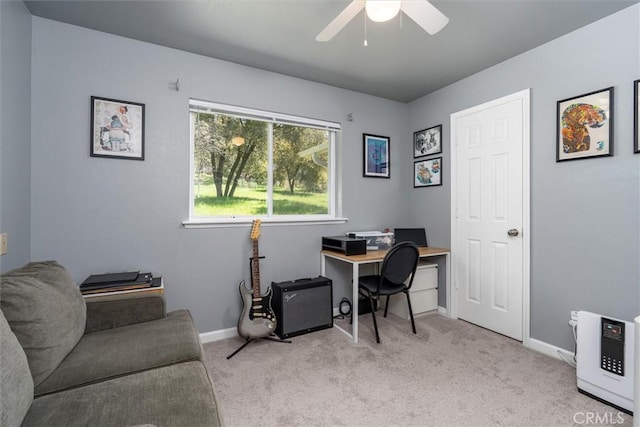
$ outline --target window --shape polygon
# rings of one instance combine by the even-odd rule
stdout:
[[[191,174],[190,223],[229,222],[245,222],[256,217],[274,221],[318,221],[336,219],[335,144],[339,124],[200,101],[190,100],[191,146]]]

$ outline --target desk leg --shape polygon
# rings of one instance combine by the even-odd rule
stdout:
[[[357,345],[358,339],[358,308],[359,294],[358,290],[359,268],[359,264],[354,262],[352,273],[352,316],[353,320],[352,327],[352,333],[353,343]]]
[[[321,254],[321,265],[320,267],[322,276],[326,277],[326,261],[327,257],[323,254]],[[355,342],[357,342],[357,336],[354,340],[354,335],[347,330],[341,327],[334,323],[334,327],[338,329],[345,334]],[[356,323],[354,323],[355,327],[356,328],[352,328],[352,332],[357,330],[357,315],[354,320]],[[357,264],[354,267],[356,276],[358,273],[358,269]],[[355,309],[357,310],[357,303],[356,301]],[[357,291],[357,285],[356,287],[356,293]],[[352,305],[352,310],[354,308]]]
[[[445,278],[446,300],[447,306],[446,313],[449,318],[454,318],[454,312],[455,314],[454,306],[455,302],[453,301],[454,293],[451,288],[451,266],[450,253],[445,254]],[[457,297],[457,293],[455,293],[455,297]]]

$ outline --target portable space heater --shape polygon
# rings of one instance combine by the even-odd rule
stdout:
[[[584,311],[579,311],[577,325],[577,387],[580,392],[626,412],[632,415],[634,408],[634,345],[635,336],[633,323]]]

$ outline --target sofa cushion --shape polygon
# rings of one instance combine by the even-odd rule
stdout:
[[[160,319],[166,316],[165,300],[163,294],[152,292],[142,292],[138,293],[121,294],[108,296],[107,295],[94,298],[86,298],[87,319],[84,334],[109,329]]]
[[[48,377],[51,373],[77,344],[84,332],[86,317],[86,309],[84,300],[76,284],[64,267],[53,260],[43,262],[33,262],[4,274],[1,279],[0,288],[0,304],[8,322],[26,354],[33,380],[36,386]]]
[[[193,361],[150,370],[44,396],[35,399],[23,423],[22,427],[31,426],[123,426],[144,425],[167,426],[218,426],[222,424],[217,403],[210,380],[202,362]]]
[[[12,332],[4,316],[0,310],[0,426],[19,426],[33,401],[33,393],[34,387],[26,356],[16,337]]]
[[[187,310],[172,311],[163,319],[85,334],[75,348],[50,376],[34,390],[36,396],[55,392],[77,386],[101,381],[115,377],[181,362],[200,359],[202,353],[199,337],[190,314]]]

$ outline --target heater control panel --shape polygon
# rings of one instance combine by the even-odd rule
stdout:
[[[601,353],[600,364],[602,369],[617,375],[621,376],[625,375],[624,357],[625,353],[625,322],[610,319],[601,317],[601,334],[600,341]]]

